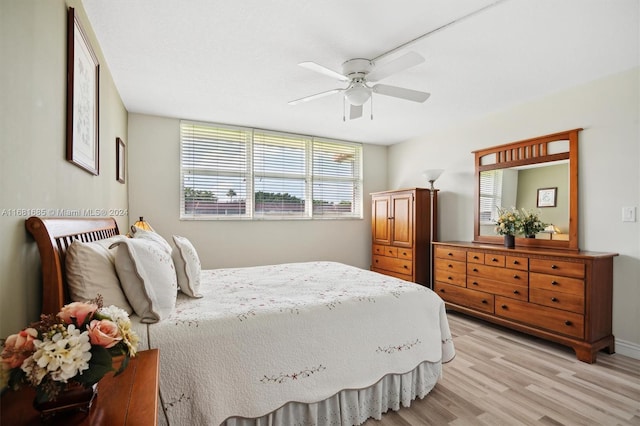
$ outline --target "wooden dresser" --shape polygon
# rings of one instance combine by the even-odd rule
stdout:
[[[434,247],[435,290],[445,301],[448,309],[461,312],[568,346],[574,349],[579,360],[590,363],[595,362],[598,350],[605,349],[610,353],[614,353],[614,337],[612,333],[612,304],[613,258],[617,253],[607,253],[552,250],[537,248],[523,248],[507,249],[497,245],[485,245],[461,242],[435,242]]]
[[[372,198],[372,261],[371,270],[425,285],[429,283],[429,275],[431,240],[432,231],[436,229],[435,220],[431,221],[431,190],[420,188],[380,192],[371,194]],[[437,190],[434,190],[434,207],[437,206]]]

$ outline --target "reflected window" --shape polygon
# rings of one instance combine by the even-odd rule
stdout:
[[[483,225],[493,224],[498,215],[498,207],[502,205],[502,192],[503,170],[492,170],[480,173],[480,224]]]

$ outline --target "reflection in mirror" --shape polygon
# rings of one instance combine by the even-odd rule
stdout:
[[[549,226],[546,230],[535,236],[540,239],[566,239],[569,231],[569,160],[562,160],[541,164],[490,170],[480,172],[480,204],[479,208],[480,230],[480,235],[496,235],[495,226],[499,207],[507,209],[513,207],[538,213],[541,220]],[[556,188],[556,198],[555,205],[547,207],[538,207],[538,191],[542,188]]]

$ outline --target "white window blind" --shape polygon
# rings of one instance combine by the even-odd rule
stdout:
[[[502,203],[502,185],[503,177],[502,170],[493,170],[480,172],[480,224],[493,224],[498,217],[498,208]]]
[[[181,219],[217,219],[232,218],[263,219],[362,218],[362,146],[358,144],[261,130],[183,121],[181,125]]]

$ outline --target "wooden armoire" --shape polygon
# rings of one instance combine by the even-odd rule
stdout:
[[[422,188],[413,188],[372,193],[372,261],[371,270],[428,286],[430,282],[431,254],[431,247],[432,235],[435,236],[437,211],[437,190],[433,190],[433,198],[430,190]],[[433,215],[431,209],[433,204]]]

